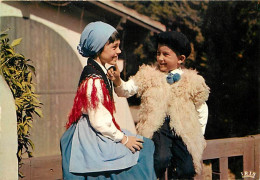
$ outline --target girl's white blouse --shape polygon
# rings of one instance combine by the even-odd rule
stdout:
[[[99,101],[96,108],[95,109],[91,108],[89,108],[85,111],[82,112],[88,114],[91,126],[97,131],[101,133],[102,135],[111,139],[116,142],[118,142],[122,140],[124,135],[124,133],[117,129],[114,124],[112,120],[112,117],[110,113],[104,106],[102,103],[103,99],[103,94],[101,86],[100,79],[96,79],[94,84],[97,89],[97,96],[99,100]],[[93,84],[93,79],[89,79],[88,82],[87,87],[87,95],[90,102],[91,100],[91,95]],[[105,74],[107,74],[107,70],[100,64],[96,61],[102,69],[103,70]]]

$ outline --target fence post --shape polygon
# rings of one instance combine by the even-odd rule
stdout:
[[[243,161],[243,170],[245,174],[246,170],[248,172],[254,172],[255,169],[254,164],[254,156],[255,150],[254,143],[255,145],[254,138],[253,136],[248,136],[250,137],[245,137],[244,140],[244,144]],[[245,178],[243,179],[247,179],[249,178]]]
[[[254,150],[255,148],[254,152],[255,166],[254,172],[256,173],[255,179],[258,179],[256,180],[260,179],[260,135],[257,135],[253,136],[255,144],[254,142]]]
[[[219,157],[219,162],[220,174],[220,178],[221,180],[225,180],[228,179],[228,157],[221,157],[220,159]]]

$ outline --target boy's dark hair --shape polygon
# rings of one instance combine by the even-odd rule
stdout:
[[[112,43],[118,40],[120,40],[120,35],[116,30],[109,38],[107,42],[108,42],[108,44]],[[104,48],[103,46],[95,55],[94,55],[90,57],[94,59],[100,55]]]
[[[167,46],[173,50],[177,55],[185,55],[187,59],[191,52],[191,48],[190,43],[188,39],[183,33],[175,31],[169,31],[167,32],[162,32],[157,35],[157,46],[158,48],[158,44],[162,44]]]

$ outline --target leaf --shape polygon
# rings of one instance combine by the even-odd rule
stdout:
[[[5,58],[7,59],[3,62],[1,62],[1,64],[0,68],[3,67],[7,62],[8,64],[8,61],[12,58]]]
[[[22,82],[22,86],[25,90],[26,85],[27,87],[27,82]]]
[[[14,40],[13,41],[11,44],[12,48],[13,47],[17,45],[20,44],[20,43],[22,39],[23,38],[19,38]]]
[[[24,127],[23,123],[19,123],[18,125],[19,129],[20,127],[23,131]]]
[[[19,108],[19,107],[16,103],[16,112]]]
[[[31,91],[34,92],[35,92],[36,89],[35,89],[34,85],[31,85]]]
[[[34,111],[39,117],[43,117],[43,115],[41,109],[37,108],[35,108]]]
[[[18,59],[25,59],[23,55],[21,54],[19,54],[15,53],[14,57]]]
[[[6,50],[6,51],[13,55],[14,54],[14,50],[11,48],[7,49]]]
[[[4,34],[10,30],[10,28],[7,28],[7,29],[0,32],[0,34]]]
[[[9,69],[9,67],[8,69],[5,65],[2,70],[2,72],[6,74],[6,75],[10,77],[11,75]]]
[[[27,124],[31,129],[33,126],[33,125],[28,121],[32,119],[28,119]]]
[[[19,150],[18,153],[19,158],[20,157],[22,153],[22,150]]]
[[[23,100],[19,98],[16,98],[15,101],[16,106],[20,107],[23,103]]]
[[[33,157],[33,153],[32,152],[28,152],[28,156],[31,157]]]
[[[12,89],[13,94],[16,94],[16,89]]]
[[[31,147],[33,151],[34,149],[34,144],[29,138],[28,141],[28,143]]]
[[[7,38],[8,34],[0,34],[0,40]]]
[[[27,66],[28,66],[31,71],[35,74],[35,67],[33,66],[28,64]]]
[[[24,178],[26,176],[24,175],[23,174],[23,173],[19,171],[19,177]]]
[[[28,133],[29,128],[27,124],[25,125],[24,126],[24,134],[27,135]]]
[[[28,82],[30,83],[32,79],[32,73],[30,72],[29,74],[28,72],[27,81]]]
[[[18,82],[13,79],[12,78],[12,82],[21,89],[23,89],[22,85]]]
[[[40,102],[37,98],[33,97],[32,99],[33,101],[31,102],[35,105],[39,105],[40,103]]]

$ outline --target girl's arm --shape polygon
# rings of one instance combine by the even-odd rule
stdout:
[[[106,109],[102,103],[103,97],[103,91],[102,91],[100,79],[96,79],[94,83],[96,83],[94,85],[97,89],[97,94],[98,102],[96,107],[94,108],[89,108],[87,109],[87,113],[89,116],[90,123],[93,128],[104,136],[111,139],[116,142],[119,142],[123,144],[134,153],[138,150],[142,149],[142,140],[137,138],[134,136],[128,136],[130,137],[125,136],[123,132],[117,129],[112,120],[112,116],[108,110]],[[90,102],[91,100],[91,96],[93,84],[93,79],[88,80],[87,96]]]
[[[127,98],[132,96],[138,92],[138,87],[135,83],[133,79],[130,80],[126,82],[121,79],[120,76],[120,71],[117,65],[115,65],[115,69],[112,68],[108,70],[107,75],[110,80],[112,80],[115,88],[114,87],[116,94],[120,97],[125,97]]]
[[[122,140],[124,136],[124,133],[117,129],[112,120],[112,116],[108,110],[106,109],[102,103],[103,97],[103,91],[102,91],[100,79],[95,79],[94,84],[97,90],[96,95],[97,93],[97,98],[98,100],[96,108],[90,107],[87,109],[87,113],[89,116],[90,122],[93,128],[104,136],[109,138],[116,142],[118,142]],[[87,98],[91,103],[91,96],[93,84],[93,79],[89,79],[88,81],[87,90]]]

